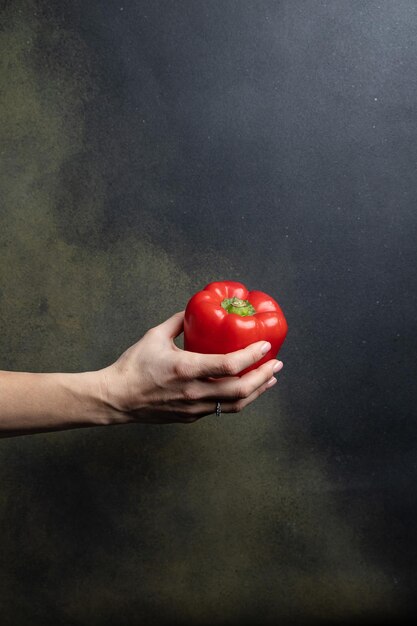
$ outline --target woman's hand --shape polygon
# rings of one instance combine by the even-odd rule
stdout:
[[[240,377],[237,374],[263,357],[271,346],[263,341],[257,342],[244,349],[224,355],[195,353],[182,350],[175,345],[174,339],[183,332],[184,311],[181,311],[147,332],[140,340],[125,351],[116,362],[100,371],[102,394],[106,403],[118,417],[117,423],[133,422],[152,423],[192,422],[215,412],[217,400],[221,402],[222,413],[235,413],[240,411],[277,382],[273,374],[282,369],[283,363],[274,359]]]

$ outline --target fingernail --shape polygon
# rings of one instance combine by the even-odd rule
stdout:
[[[261,352],[264,356],[271,348],[271,344],[268,342],[267,342],[263,344],[261,351]]]
[[[279,361],[274,365],[273,370],[274,374],[275,373],[282,369],[283,365],[283,362]]]
[[[278,380],[274,377],[272,377],[267,383],[267,387],[272,387],[277,381]]]

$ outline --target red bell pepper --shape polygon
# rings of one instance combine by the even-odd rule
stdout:
[[[237,281],[211,282],[192,297],[186,306],[184,322],[184,349],[192,352],[224,354],[245,348],[250,344],[262,340],[271,342],[271,350],[259,361],[239,373],[239,377],[269,360],[275,358],[286,337],[288,326],[282,310],[276,301],[268,295],[260,291],[248,291],[244,285]]]

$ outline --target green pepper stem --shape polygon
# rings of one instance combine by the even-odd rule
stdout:
[[[256,312],[255,308],[252,305],[248,300],[243,300],[234,296],[233,298],[226,298],[222,301],[221,306],[229,313],[233,313],[237,314],[241,316],[247,316],[254,315]]]

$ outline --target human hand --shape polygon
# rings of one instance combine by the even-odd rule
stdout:
[[[136,343],[127,349],[112,365],[100,370],[102,393],[106,402],[116,414],[117,423],[135,422],[154,423],[193,422],[202,417],[214,413],[217,401],[221,402],[222,413],[238,413],[276,383],[274,375],[283,367],[282,362],[273,359],[240,377],[236,375],[262,358],[271,347],[268,343],[264,352],[265,341],[259,341],[243,349],[225,355],[196,353],[182,350],[175,345],[174,339],[183,332],[184,310],[175,314],[164,322],[152,328]]]

